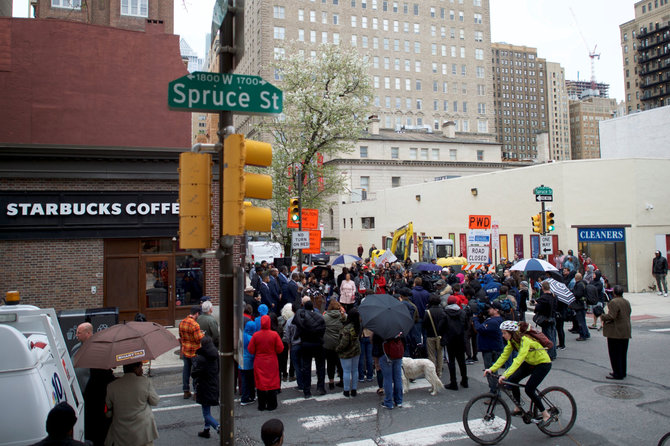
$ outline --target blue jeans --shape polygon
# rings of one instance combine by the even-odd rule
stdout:
[[[211,406],[202,405],[202,411],[205,425],[204,426],[205,429],[209,429],[210,426],[216,430],[218,430],[219,426],[219,422],[218,424],[216,420],[211,414]]]
[[[390,360],[384,355],[379,360],[384,382],[384,399],[383,403],[385,407],[393,409],[394,405],[402,404],[403,393],[402,378],[402,359]]]
[[[555,322],[551,322],[553,323],[548,323],[542,326],[542,332],[551,340],[553,344],[552,348],[547,350],[549,356],[552,361],[556,358],[556,349],[557,343],[556,334],[557,336]]]
[[[372,354],[372,346],[369,336],[360,338],[361,353],[359,357],[358,368],[358,375],[361,380],[365,378],[372,380],[374,373],[374,368]]]
[[[190,392],[190,380],[193,358],[183,357],[183,365],[182,376],[183,392]]]
[[[500,355],[500,352],[494,351],[483,351],[481,352],[484,364],[484,368],[487,369],[489,368],[496,362]],[[497,387],[489,385],[489,389],[491,393],[495,393]]]
[[[302,365],[300,353],[301,346],[302,345],[299,344],[291,346],[290,359],[293,365],[295,372],[297,387],[302,390],[303,388],[303,384]]]
[[[585,339],[590,338],[590,333],[586,321],[586,312],[585,308],[580,310],[576,310],[576,317],[579,327],[579,332],[581,337]]]
[[[359,376],[358,371],[359,355],[346,359],[340,358],[343,371],[343,382],[345,391],[353,390],[357,390],[358,376]]]

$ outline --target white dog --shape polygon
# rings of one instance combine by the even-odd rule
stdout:
[[[430,394],[434,396],[445,387],[437,375],[435,366],[431,360],[427,359],[414,359],[407,357],[402,357],[402,373],[403,393],[407,393],[410,386],[409,380],[418,378],[422,376],[431,384]]]

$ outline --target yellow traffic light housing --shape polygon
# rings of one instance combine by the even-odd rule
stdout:
[[[547,232],[551,232],[555,230],[554,217],[555,214],[551,211],[545,211],[545,218],[546,230]]]
[[[223,214],[222,235],[242,235],[246,230],[264,232],[270,232],[272,224],[272,214],[269,208],[255,207],[244,201],[244,197],[262,199],[272,199],[272,178],[268,175],[251,173],[244,170],[247,165],[263,167],[269,167],[272,162],[272,148],[270,144],[246,139],[240,134],[233,134],[225,138],[223,151],[224,173],[222,198]]]
[[[179,169],[179,244],[181,249],[207,249],[211,247],[211,184],[212,176],[211,167],[212,163],[210,154],[190,152],[180,153]]]
[[[532,228],[533,232],[542,234],[541,233],[543,232],[542,227],[542,218],[541,214],[537,214],[531,217],[533,229]]]
[[[291,198],[289,202],[289,215],[292,223],[296,224],[300,222],[300,202],[299,198]]]

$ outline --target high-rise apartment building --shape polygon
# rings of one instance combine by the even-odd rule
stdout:
[[[492,43],[492,60],[495,125],[503,159],[537,159],[537,148],[536,133],[547,131],[546,86],[546,60],[537,58],[537,49],[503,43]]]
[[[643,0],[634,4],[635,19],[620,25],[620,34],[624,65],[624,72],[626,109],[628,113],[660,107],[669,104],[670,84],[670,7],[669,0]]]
[[[75,21],[91,24],[140,31],[145,31],[147,24],[154,25],[163,25],[165,33],[172,34],[174,27],[174,0],[97,0],[93,1],[79,0],[33,0],[34,16],[38,18],[51,18]]]
[[[566,87],[569,99],[574,100],[582,99],[588,97],[595,96],[603,98],[609,98],[609,84],[597,82],[593,85],[591,81],[570,80],[566,80]]]
[[[616,112],[617,104],[615,99],[596,97],[590,97],[583,100],[569,101],[570,123],[571,153],[572,159],[585,159],[600,158],[600,145],[599,122],[603,120],[611,119]]]
[[[549,135],[549,157],[554,160],[565,160],[570,159],[571,154],[570,145],[570,136],[569,105],[564,70],[559,63],[546,62],[546,76],[547,112]],[[542,87],[540,93],[546,92]]]
[[[354,48],[367,58],[374,93],[370,113],[379,116],[381,128],[440,130],[444,121],[456,122],[456,132],[474,134],[491,140],[494,131],[490,52],[490,17],[488,0],[427,0],[417,1],[355,0],[289,0],[280,2],[247,1],[245,12],[245,54],[236,72],[258,75],[280,85],[280,81],[271,68],[272,59],[284,55],[288,44],[296,44],[306,57],[315,56],[320,43],[338,44],[343,50]],[[240,130],[252,130],[254,118],[240,117],[236,123]]]

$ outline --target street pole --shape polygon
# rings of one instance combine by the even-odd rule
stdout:
[[[303,172],[301,164],[296,170],[298,181],[298,186],[297,184],[298,192],[298,210],[299,218],[298,222],[299,226],[298,230],[302,232],[302,190],[303,176],[302,174]],[[302,249],[298,249],[298,267],[297,271],[302,272],[303,253]]]
[[[221,149],[219,155],[219,228],[220,232],[219,247],[217,254],[219,261],[220,344],[220,384],[221,402],[220,445],[234,446],[234,335],[233,331],[234,323],[234,306],[235,292],[233,268],[233,255],[234,237],[229,235],[222,235],[224,218],[223,205],[224,166],[223,160],[224,140],[227,135],[234,133],[233,120],[233,113],[229,111],[221,111],[219,115],[218,135]],[[220,27],[219,64],[219,73],[232,73],[234,69],[234,48],[233,17],[234,5],[233,0],[228,0],[228,10]]]

